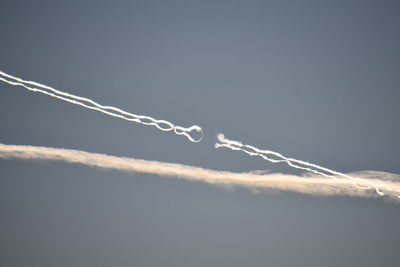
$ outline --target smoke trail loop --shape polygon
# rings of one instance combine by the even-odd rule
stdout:
[[[204,135],[201,127],[200,127],[196,125],[186,128],[179,126],[174,126],[174,130],[175,134],[179,135],[183,135],[187,137],[190,141],[195,142],[199,142],[203,139]],[[191,132],[195,132],[200,137],[192,137]]]
[[[200,142],[203,137],[203,132],[200,126],[195,125],[188,127],[177,126],[168,121],[153,118],[148,116],[135,114],[128,112],[116,107],[110,106],[102,105],[88,98],[78,96],[55,89],[49,86],[32,81],[27,81],[22,79],[0,71],[0,80],[14,86],[20,86],[30,91],[44,94],[63,101],[81,106],[90,109],[95,110],[107,115],[123,119],[132,122],[134,122],[149,126],[153,126],[160,130],[165,132],[172,131],[176,134],[185,136],[187,138],[192,142]]]

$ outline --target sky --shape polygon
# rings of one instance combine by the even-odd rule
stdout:
[[[91,98],[103,104],[116,106],[128,111],[167,120],[182,126],[200,125],[204,131],[204,139],[198,143],[189,142],[186,138],[108,116],[3,83],[0,84],[0,143],[7,144],[58,147],[156,161],[184,164],[221,171],[242,172],[261,170],[291,174],[299,173],[283,164],[273,164],[226,149],[215,149],[216,135],[222,131],[227,137],[346,173],[367,170],[400,173],[399,157],[400,67],[399,4],[395,1],[8,1],[2,1],[0,12],[1,35],[0,50],[1,70],[28,80],[33,80],[73,94]],[[9,266],[350,266],[399,266],[400,205],[383,200],[341,196],[311,196],[298,193],[262,191],[257,193],[244,188],[221,188],[202,183],[149,174],[127,173],[61,162],[6,160],[0,159],[0,265]]]

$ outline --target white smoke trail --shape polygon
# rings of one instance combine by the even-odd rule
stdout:
[[[274,163],[283,162],[294,168],[307,171],[333,179],[337,181],[345,181],[362,190],[374,189],[376,193],[382,196],[386,194],[391,194],[399,198],[400,198],[399,191],[397,188],[393,188],[384,183],[378,182],[373,182],[369,180],[351,176],[350,175],[339,172],[311,163],[304,161],[286,157],[281,154],[280,153],[268,150],[261,150],[253,146],[244,144],[240,142],[228,139],[222,134],[218,134],[217,137],[220,143],[215,144],[216,148],[224,147],[232,150],[241,151],[251,156],[258,156],[269,162]],[[358,183],[364,184],[362,186]]]
[[[192,166],[160,162],[113,156],[76,150],[30,146],[10,145],[0,144],[0,158],[9,159],[42,160],[53,160],[84,164],[90,166],[108,169],[113,169],[130,172],[136,172],[156,174],[162,176],[169,176],[176,177],[192,181],[200,181],[215,185],[228,186],[240,186],[255,190],[260,190],[264,189],[271,190],[291,191],[313,195],[342,195],[366,197],[379,197],[379,195],[368,189],[362,190],[349,185],[347,180],[341,179],[334,180],[321,175],[305,176],[288,175],[276,173],[267,173],[258,171],[243,173],[238,173],[206,169]],[[400,190],[400,179],[399,175],[381,172],[371,172],[366,171],[357,173],[357,176],[363,177],[371,184],[384,184],[388,187],[394,190]],[[380,180],[373,177],[381,177]]]
[[[40,93],[74,104],[90,109],[95,110],[114,117],[120,118],[125,120],[155,127],[162,131],[174,131],[175,134],[185,136],[192,142],[200,142],[203,137],[203,132],[201,127],[195,125],[186,128],[181,126],[177,126],[168,121],[156,119],[148,116],[132,114],[116,107],[102,105],[90,99],[70,94],[36,82],[24,80],[22,79],[0,71],[0,80],[14,86],[20,86],[30,91]],[[200,136],[198,137],[194,137],[190,134],[193,132],[197,132]]]

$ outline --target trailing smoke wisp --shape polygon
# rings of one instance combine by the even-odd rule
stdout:
[[[393,195],[400,198],[400,189],[390,187],[387,183],[381,182],[375,182],[335,171],[315,164],[300,160],[283,156],[281,153],[268,150],[261,150],[253,146],[244,144],[240,142],[228,139],[222,134],[218,134],[217,136],[219,143],[214,144],[216,148],[225,147],[237,151],[241,151],[251,156],[257,156],[272,163],[285,163],[294,168],[309,172],[336,180],[337,181],[342,181],[346,182],[360,190],[368,190],[373,189],[380,196],[387,194]]]
[[[192,142],[200,142],[203,137],[203,132],[201,127],[196,125],[187,128],[175,125],[168,121],[156,119],[148,116],[138,115],[128,112],[116,107],[102,105],[88,98],[78,96],[58,90],[46,85],[41,84],[37,82],[24,80],[22,79],[0,71],[0,80],[14,86],[20,86],[30,91],[40,93],[74,104],[90,109],[95,110],[114,117],[120,118],[125,120],[155,127],[162,131],[174,131],[175,134],[185,136]],[[192,137],[193,133],[197,133],[198,137]]]

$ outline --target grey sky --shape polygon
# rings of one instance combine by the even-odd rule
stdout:
[[[227,150],[215,150],[216,133],[222,132],[231,138],[344,172],[371,170],[400,173],[399,117],[400,79],[399,3],[394,1],[46,1],[2,1],[0,12],[1,35],[0,52],[1,70],[135,113],[161,118],[183,126],[202,125],[206,138],[200,143],[194,144],[181,137],[152,128],[116,119],[16,87],[0,83],[0,101],[1,143],[63,147],[122,156],[193,165],[212,169],[232,171],[268,170],[292,173],[285,165],[274,165]],[[243,189],[225,190],[198,183],[140,174],[131,175],[113,171],[102,171],[73,164],[0,160],[0,265],[11,266],[346,266],[399,266],[399,206],[377,200],[343,197],[313,197],[292,193],[254,193]]]

